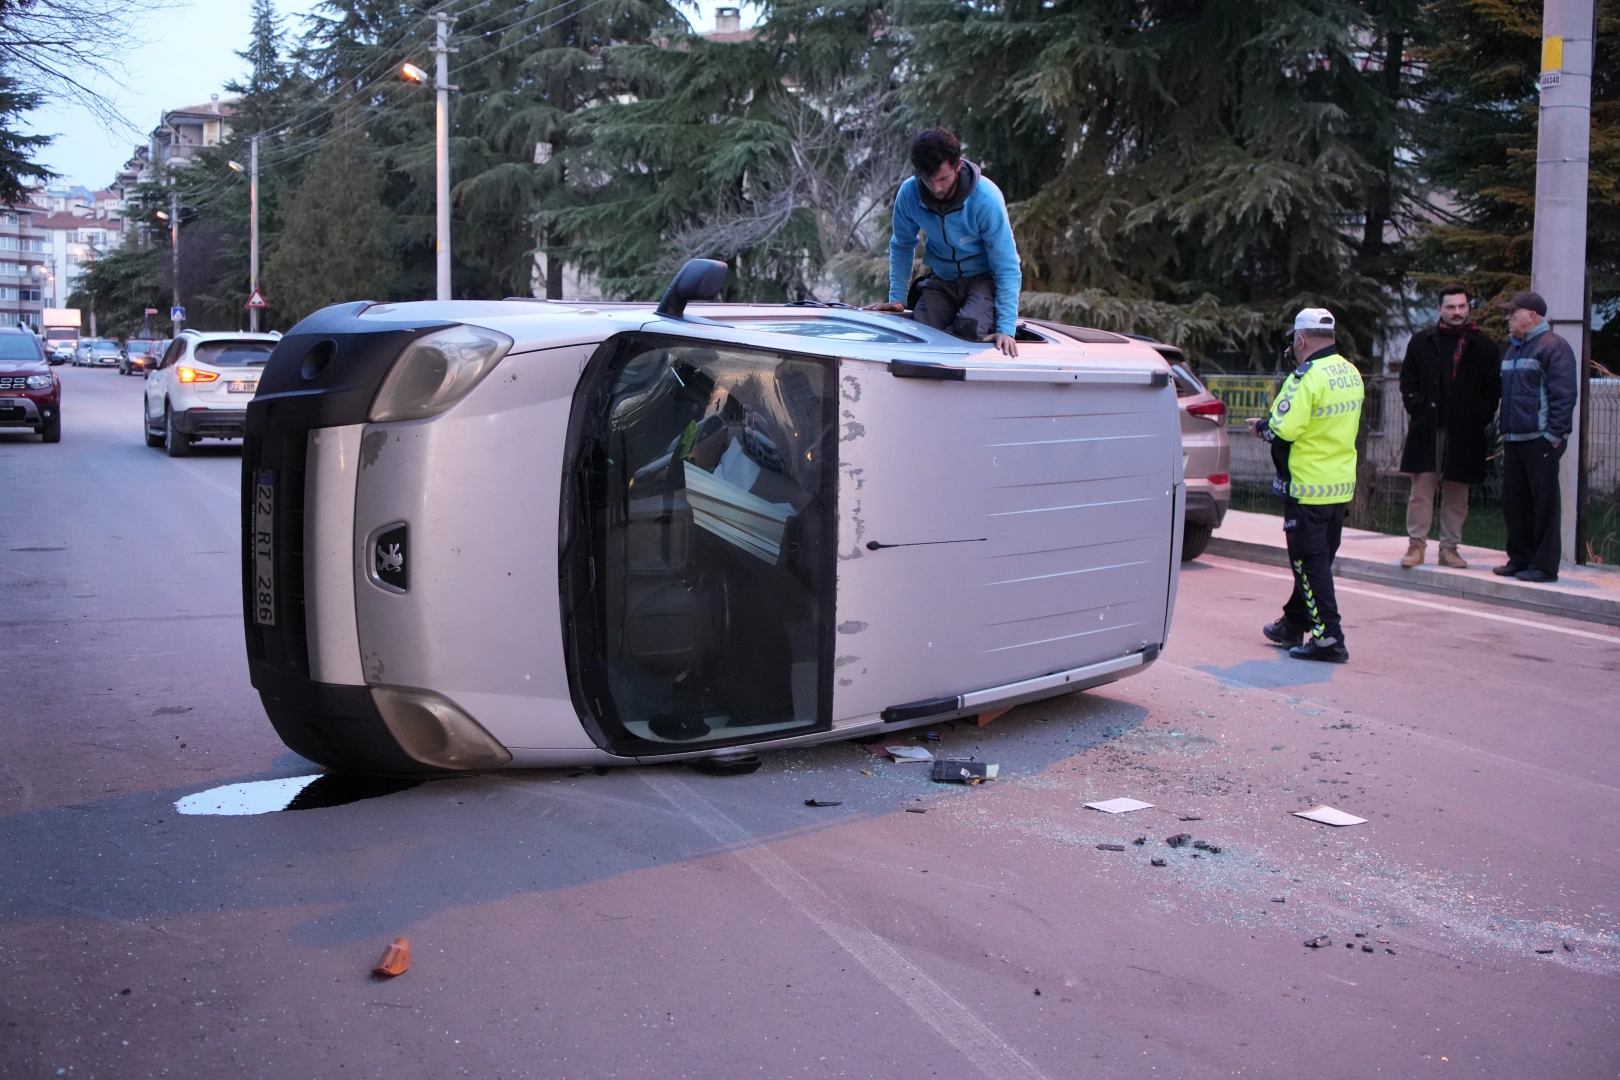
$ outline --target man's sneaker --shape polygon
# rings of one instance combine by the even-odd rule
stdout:
[[[1468,565],[1455,546],[1449,546],[1441,545],[1438,554],[1438,561],[1441,566],[1456,569],[1466,569]]]
[[[1497,576],[1506,577],[1514,577],[1521,572],[1521,568],[1516,566],[1511,563],[1506,563],[1492,568],[1492,573]]]
[[[1400,559],[1400,567],[1408,569],[1413,568],[1424,563],[1426,551],[1426,543],[1423,539],[1411,538],[1405,555]]]
[[[1521,571],[1513,576],[1518,580],[1531,583],[1555,583],[1558,579],[1557,574],[1549,574],[1535,568],[1531,568]]]
[[[1301,629],[1296,629],[1284,619],[1280,619],[1272,623],[1265,625],[1262,629],[1263,634],[1270,642],[1287,647],[1293,647],[1301,645],[1305,639],[1305,631]]]
[[[1348,652],[1343,643],[1335,640],[1330,644],[1326,644],[1313,636],[1310,641],[1289,649],[1289,654],[1292,658],[1332,663],[1346,663],[1349,658]]]

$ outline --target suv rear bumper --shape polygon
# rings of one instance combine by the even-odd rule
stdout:
[[[1186,486],[1185,521],[1216,528],[1222,524],[1230,502],[1230,484],[1214,485],[1206,481],[1188,479]]]
[[[234,409],[190,408],[173,414],[174,425],[180,433],[191,436],[215,438],[243,438],[246,426],[246,409]]]

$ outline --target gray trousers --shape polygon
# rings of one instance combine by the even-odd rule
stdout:
[[[921,294],[914,307],[914,318],[919,322],[970,340],[983,340],[995,329],[995,290],[993,276],[985,274],[948,281],[932,275],[919,283]]]
[[[1442,506],[1441,513],[1440,546],[1455,547],[1460,544],[1463,526],[1468,512],[1469,484],[1453,481],[1442,481],[1442,471],[1411,474],[1411,488],[1406,515],[1408,537],[1426,541],[1432,528],[1436,490],[1440,489]],[[1437,435],[1436,458],[1437,471],[1444,469],[1446,442],[1445,433]]]

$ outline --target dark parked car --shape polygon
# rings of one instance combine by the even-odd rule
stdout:
[[[131,339],[126,343],[124,352],[119,364],[119,373],[125,375],[143,374],[155,366],[162,356],[166,341]]]
[[[41,435],[44,443],[60,442],[60,383],[48,363],[37,338],[23,327],[0,327],[0,428],[28,427]]]

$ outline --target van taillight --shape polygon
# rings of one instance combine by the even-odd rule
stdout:
[[[1227,412],[1227,405],[1219,400],[1210,402],[1194,404],[1187,407],[1188,413],[1217,424],[1224,423]]]

